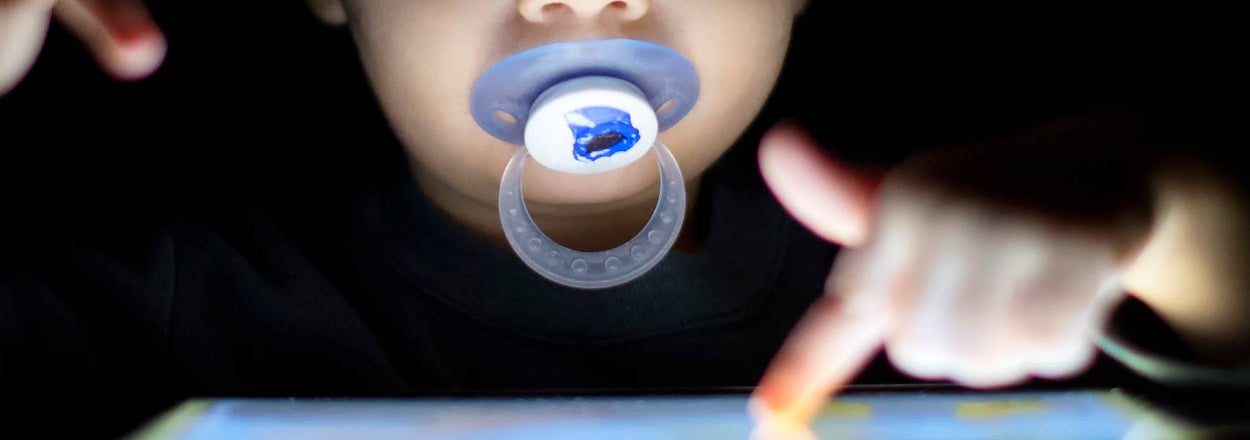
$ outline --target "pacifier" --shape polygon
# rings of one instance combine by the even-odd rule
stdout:
[[[495,137],[520,147],[508,163],[500,187],[498,206],[502,225],[509,244],[526,265],[545,278],[565,286],[587,289],[606,288],[624,284],[646,273],[663,259],[675,242],[684,219],[687,196],[680,170],[670,151],[657,139],[658,133],[674,125],[691,110],[699,94],[698,76],[692,64],[678,52],[661,45],[637,40],[613,39],[554,43],[520,52],[504,59],[485,71],[472,88],[471,111],[478,125]],[[651,151],[659,165],[660,191],[655,211],[640,233],[617,248],[598,252],[575,251],[553,241],[537,227],[527,209],[522,190],[523,172],[527,156],[558,172],[582,174],[601,173],[623,167],[645,156]]]

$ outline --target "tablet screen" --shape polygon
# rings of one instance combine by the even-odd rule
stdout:
[[[393,400],[243,400],[190,401],[169,414],[139,437],[180,439],[319,438],[576,439],[628,439],[651,438],[709,439],[746,438],[750,431],[745,394],[722,395],[657,396],[469,398]],[[1046,438],[1122,438],[1131,428],[1134,416],[1129,399],[1116,391],[1082,391],[980,392],[866,392],[843,394],[820,412],[813,428],[821,438],[1017,438],[1023,436]]]

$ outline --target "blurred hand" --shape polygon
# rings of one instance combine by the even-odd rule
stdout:
[[[1080,373],[1096,353],[1089,335],[1120,299],[1117,279],[1150,230],[1151,198],[1141,168],[1114,148],[1124,135],[1117,127],[1077,119],[1013,138],[980,144],[930,150],[885,173],[857,170],[832,158],[798,127],[783,124],[770,131],[763,139],[758,159],[766,181],[786,210],[819,236],[843,246],[821,297],[814,302],[777,355],[753,396],[751,409],[760,437],[805,437],[807,421],[883,347],[891,362],[901,371],[922,379],[944,379],[975,388],[1002,387],[1020,383],[1032,377],[1059,378]]]
[[[152,20],[142,0],[0,0],[0,96],[12,89],[29,70],[42,46],[50,20],[53,15],[85,44],[103,69],[118,80],[135,80],[145,77],[157,69],[163,60],[166,49],[165,38]]]

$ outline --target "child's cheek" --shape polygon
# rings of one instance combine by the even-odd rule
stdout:
[[[739,14],[729,14],[713,21],[692,21],[675,35],[679,49],[689,57],[699,71],[701,86],[700,101],[686,118],[659,138],[669,146],[688,175],[700,173],[733,144],[756,117],[771,93],[780,72],[789,40],[790,22],[781,15],[768,13],[774,6],[746,10]],[[730,33],[725,29],[738,29]]]

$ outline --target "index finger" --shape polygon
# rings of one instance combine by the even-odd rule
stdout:
[[[804,424],[837,392],[850,382],[881,347],[891,318],[884,301],[848,301],[847,298],[863,298],[869,295],[858,292],[850,295],[823,295],[813,303],[790,335],[770,366],[752,396],[752,410],[756,419],[791,424]]]
[[[98,62],[105,70],[116,78],[124,80],[135,80],[148,76],[162,64],[166,51],[166,41],[163,34],[152,19],[143,0],[59,0],[53,9],[59,21],[87,45]]]
[[[897,293],[905,290],[924,247],[921,228],[926,218],[925,209],[910,196],[896,192],[888,192],[880,199],[869,240],[860,248],[844,248],[839,254],[824,294],[815,301],[791,333],[763,377],[752,398],[753,418],[783,423],[804,424],[830,397],[849,383],[882,346],[902,300]]]

